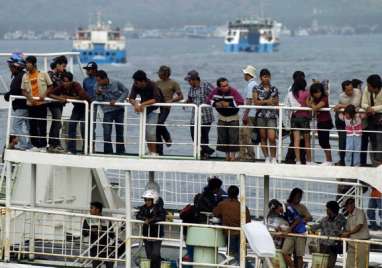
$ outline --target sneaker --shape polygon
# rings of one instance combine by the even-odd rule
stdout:
[[[45,147],[41,147],[43,148],[39,148],[39,152],[44,153],[48,152],[47,151],[47,148]]]
[[[151,157],[159,157],[159,154],[158,153],[150,152],[149,155]]]
[[[271,163],[273,164],[277,164],[277,162],[276,158],[272,158]]]
[[[310,165],[313,166],[318,165],[314,162],[308,162],[307,160],[306,165]]]
[[[37,147],[33,147],[29,149],[26,151],[35,152],[40,152],[41,150],[42,149]]]
[[[61,146],[57,146],[53,149],[58,153],[64,153],[65,151],[65,149]]]
[[[296,161],[295,164],[297,165],[301,165],[301,161]]]
[[[269,164],[270,162],[270,158],[268,157],[265,158],[265,163]]]
[[[334,164],[332,162],[326,161],[320,164],[322,166],[331,166]]]
[[[371,224],[370,226],[369,224],[369,229],[373,231],[377,231],[381,230],[381,227],[376,224]]]

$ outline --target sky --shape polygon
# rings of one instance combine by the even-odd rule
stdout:
[[[382,0],[233,0],[118,0],[67,0],[63,1],[51,0],[0,0],[1,5],[0,14],[0,32],[19,30],[44,30],[51,29],[72,31],[79,26],[84,26],[88,25],[91,14],[101,11],[104,17],[113,21],[115,25],[124,26],[129,22],[138,28],[164,28],[179,27],[191,24],[222,25],[235,18],[260,15],[277,19],[290,28],[310,25],[315,18],[320,24],[338,25],[342,26],[349,25],[353,26],[362,24],[371,25],[382,24]]]

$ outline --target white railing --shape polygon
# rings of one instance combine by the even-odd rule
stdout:
[[[88,121],[89,123],[89,104],[86,100],[67,99],[66,101],[67,103],[84,105],[85,108],[84,121],[69,120],[71,119],[63,117],[56,119],[45,117],[47,118],[33,118],[29,116],[25,117],[15,116],[12,108],[12,104],[14,100],[21,99],[27,99],[22,96],[16,96],[12,95],[10,98],[8,112],[7,124],[6,141],[6,148],[10,147],[9,146],[9,140],[10,136],[23,137],[28,139],[32,138],[49,139],[53,139],[67,141],[78,141],[83,140],[83,151],[88,152],[89,128]],[[60,135],[57,137],[49,137],[49,131],[46,131],[46,136],[39,136],[25,135],[18,133],[14,133],[12,129],[12,119],[36,120],[36,121],[40,120],[45,122],[45,124],[51,123],[54,121],[72,123],[84,124],[84,135],[83,139],[74,138],[68,137],[62,137],[65,135]],[[45,97],[44,100],[46,102],[58,102],[57,100],[50,98]],[[34,100],[41,100],[37,97],[33,97]]]
[[[90,111],[91,116],[85,120],[85,126],[91,130],[85,134],[93,133],[84,140],[86,145],[90,144],[94,145],[84,151],[84,154],[100,154],[99,144],[105,144],[109,143],[113,146],[121,144],[127,145],[127,149],[126,153],[121,153],[118,157],[132,157],[149,158],[154,156],[147,154],[146,145],[147,143],[145,137],[146,128],[153,125],[167,127],[172,129],[173,139],[172,144],[174,147],[170,149],[166,149],[166,153],[158,158],[201,159],[200,151],[202,145],[219,146],[217,145],[234,146],[231,144],[217,144],[216,140],[217,134],[217,128],[222,128],[216,123],[210,124],[211,130],[209,144],[202,144],[201,139],[201,129],[203,125],[201,121],[202,109],[211,106],[207,105],[197,106],[193,104],[177,103],[162,103],[154,104],[154,106],[165,107],[171,108],[171,112],[167,122],[160,124],[147,123],[145,112],[137,114],[129,103],[116,103],[115,106],[122,106],[125,113],[123,122],[118,123],[108,122],[104,122],[103,117],[97,115],[102,114],[101,109],[96,112],[98,107],[109,105],[111,104],[107,102],[98,102],[96,101],[91,104]],[[330,132],[330,141],[335,140],[339,132],[346,132],[346,130],[330,129],[318,129],[314,127],[303,129],[291,128],[283,124],[289,111],[311,111],[311,108],[299,107],[271,106],[262,106],[244,105],[239,107],[242,111],[245,109],[268,109],[277,110],[278,115],[276,120],[277,124],[275,127],[245,126],[246,125],[228,126],[231,128],[256,130],[261,129],[275,129],[277,134],[275,145],[268,145],[268,148],[275,148],[276,152],[277,162],[282,164],[286,149],[294,151],[296,146],[292,146],[288,143],[289,139],[285,139],[283,132],[297,130],[302,130],[309,131],[311,138],[311,146],[299,148],[312,152],[312,162],[318,156],[322,158],[324,151],[331,151],[334,163],[338,158],[337,153],[345,150],[339,148],[337,143],[331,143],[330,149],[323,149],[318,145],[317,138],[317,131],[325,132]],[[100,132],[100,127],[96,128],[97,124],[123,126],[124,131],[123,141],[104,141]],[[259,149],[261,145],[253,144],[245,144],[241,143],[233,145],[241,148],[249,147],[257,150],[256,159],[263,159]],[[350,151],[365,154],[369,153],[373,154],[382,152],[375,150],[361,150]],[[381,131],[371,130],[362,130],[365,133],[382,135]],[[194,139],[192,142],[190,133],[186,134],[185,129],[194,127],[193,133]],[[192,126],[188,121],[191,115],[196,123]],[[159,141],[151,142],[150,143],[166,145],[166,142]],[[331,108],[324,108],[320,111],[331,111]],[[187,153],[188,147],[192,147],[192,153]],[[217,153],[213,156],[221,157],[221,154]],[[80,102],[75,100],[68,100],[68,102]],[[23,98],[19,96],[11,99]],[[8,115],[8,123],[11,118]],[[6,133],[8,138],[10,133]]]
[[[165,236],[158,235],[154,236],[147,236],[142,234],[143,222],[118,216],[95,216],[77,213],[16,207],[0,209],[0,248],[4,258],[9,261],[29,261],[53,258],[57,264],[68,266],[78,265],[85,266],[96,262],[101,268],[102,263],[116,263],[123,264],[127,267],[134,267],[134,259],[138,264],[142,254],[137,250],[137,246],[147,241],[162,241],[162,248],[171,248],[177,251],[176,257],[172,256],[172,261],[177,263],[178,267],[182,267],[186,265],[197,265],[205,267],[229,267],[233,268],[244,267],[246,261],[256,262],[256,267],[260,267],[260,260],[262,256],[258,256],[248,249],[247,243],[240,243],[240,250],[245,253],[241,259],[241,265],[234,264],[234,259],[230,254],[230,246],[231,232],[242,230],[240,228],[206,224],[191,224],[172,221],[160,222],[148,228],[162,228],[165,232]],[[188,238],[184,236],[184,228],[195,228],[214,231],[215,235],[214,241],[208,241],[213,249],[214,259],[209,263],[199,263],[183,259]],[[348,261],[347,251],[349,242],[354,245],[356,257],[358,248],[362,245],[378,247],[382,246],[382,240],[361,240],[310,234],[300,234],[272,232],[273,236],[278,238],[297,237],[305,238],[309,241],[315,241],[315,245],[319,245],[321,241],[336,241],[342,244],[343,254],[338,254],[337,264],[345,268]],[[314,252],[321,252],[319,248],[315,248],[314,251],[306,251],[304,262],[312,262],[315,257]],[[373,259],[372,254],[370,254],[370,262],[379,261]],[[164,249],[161,256],[167,257]],[[373,252],[373,247],[366,252]],[[368,259],[369,256],[360,256]]]

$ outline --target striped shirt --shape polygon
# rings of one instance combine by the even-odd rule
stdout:
[[[209,83],[205,81],[202,81],[199,87],[190,87],[188,93],[188,102],[191,103],[195,104],[199,106],[203,104],[208,104],[207,100],[209,96],[213,89],[213,86]],[[214,120],[213,111],[212,107],[205,107],[203,108],[202,109],[202,124],[211,124]],[[194,114],[192,114],[190,122],[192,126],[194,123]]]

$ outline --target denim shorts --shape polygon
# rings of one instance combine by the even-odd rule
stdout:
[[[145,133],[147,142],[156,142],[156,131],[158,122],[159,114],[154,112],[151,112],[146,115],[146,131]]]

